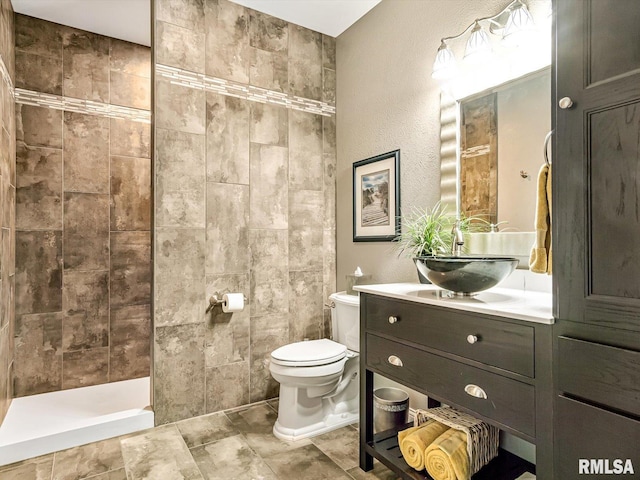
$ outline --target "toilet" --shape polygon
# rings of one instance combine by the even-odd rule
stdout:
[[[333,340],[325,339],[297,342],[280,347],[271,353],[270,364],[270,372],[274,379],[280,383],[280,390],[278,416],[273,428],[274,436],[284,440],[296,440],[314,436],[351,424],[358,420],[359,404],[359,297],[340,292],[332,294],[329,298],[332,302],[331,315]]]

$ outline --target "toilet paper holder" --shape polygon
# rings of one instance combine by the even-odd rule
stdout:
[[[209,313],[214,307],[218,305],[222,305],[224,303],[223,296],[224,294],[217,292],[215,292],[209,299],[209,304],[207,308],[205,313]],[[247,300],[247,299],[246,295],[243,295],[244,301],[246,304]]]

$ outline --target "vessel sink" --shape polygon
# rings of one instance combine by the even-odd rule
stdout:
[[[465,256],[422,256],[414,259],[419,272],[431,282],[439,287],[461,295],[471,295],[494,287],[511,274],[518,264],[518,260],[512,257],[463,255]]]

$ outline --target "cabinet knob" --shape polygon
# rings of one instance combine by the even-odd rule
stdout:
[[[397,323],[399,320],[397,316],[389,316],[388,321],[391,324]]]
[[[468,335],[467,338],[467,342],[470,344],[475,344],[479,340],[477,336],[475,335]]]
[[[403,363],[401,359],[398,357],[394,355],[392,355],[388,357],[388,362],[392,365],[398,367],[403,367]]]
[[[573,106],[573,102],[571,98],[569,97],[564,97],[559,100],[559,107],[562,109],[568,109],[572,107]]]
[[[467,394],[474,397],[482,399],[486,399],[488,398],[485,391],[480,387],[476,385],[470,384],[469,384],[464,389]]]

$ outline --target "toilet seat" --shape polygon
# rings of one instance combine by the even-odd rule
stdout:
[[[286,345],[275,350],[271,354],[271,361],[278,365],[296,367],[308,367],[325,365],[336,362],[344,358],[347,354],[347,347],[331,340],[325,339],[298,342]]]

